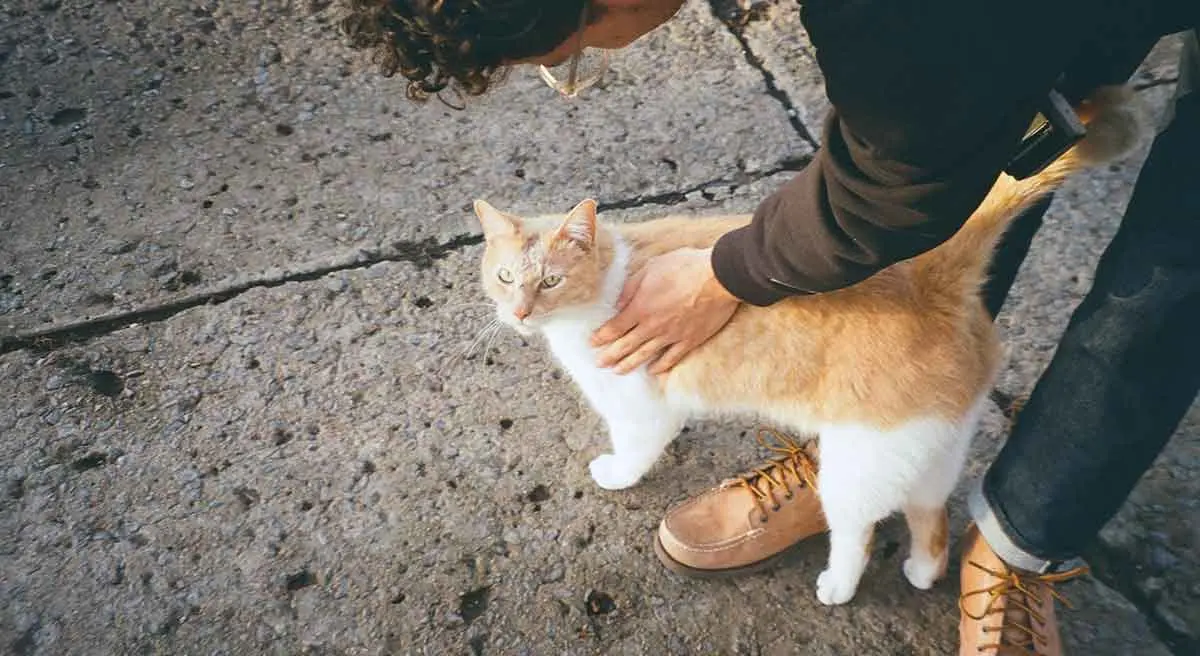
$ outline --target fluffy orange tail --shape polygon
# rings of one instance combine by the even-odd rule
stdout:
[[[1059,186],[1073,173],[1121,157],[1137,145],[1142,135],[1142,121],[1133,92],[1124,86],[1102,87],[1075,110],[1087,127],[1087,136],[1041,172],[1021,181],[1002,173],[981,204],[958,232],[938,247],[914,259],[915,272],[929,282],[924,288],[956,292],[969,296],[977,296],[984,281],[993,252],[1005,230],[1019,214]]]

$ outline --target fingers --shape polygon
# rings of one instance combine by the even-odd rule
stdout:
[[[594,331],[590,340],[593,347],[602,347],[620,338],[626,337],[637,324],[637,320],[633,311],[621,311]]]
[[[689,342],[683,341],[674,344],[662,354],[654,364],[648,370],[651,375],[661,375],[667,373],[683,359],[687,354],[693,350],[694,345]]]
[[[598,367],[610,367],[626,358],[640,348],[650,339],[645,325],[638,325],[614,341],[601,351],[597,359]]]
[[[664,349],[670,344],[670,343],[658,338],[646,341],[628,356],[620,360],[617,365],[613,368],[614,372],[620,375],[628,374],[636,369],[643,364],[653,359]]]

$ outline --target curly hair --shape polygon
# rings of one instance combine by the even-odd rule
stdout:
[[[482,95],[492,84],[501,80],[507,70],[504,62],[542,55],[555,49],[576,31],[585,0],[347,0],[349,12],[339,21],[340,28],[353,50],[374,49],[373,58],[383,76],[392,77],[398,72],[408,79],[407,96],[414,101],[422,101],[450,86],[468,95]]]

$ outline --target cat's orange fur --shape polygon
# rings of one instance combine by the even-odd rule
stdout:
[[[888,429],[918,414],[952,418],[962,416],[980,392],[993,379],[1001,357],[999,339],[979,295],[991,253],[1009,220],[1059,185],[1071,173],[1128,145],[1133,123],[1126,113],[1103,114],[1108,126],[1091,125],[1091,136],[1036,176],[1021,182],[1003,174],[963,229],[945,244],[923,255],[888,268],[857,285],[825,294],[791,297],[769,307],[741,306],[725,329],[690,354],[666,376],[665,385],[706,399],[710,403],[741,408],[777,406],[781,413],[794,416],[797,404],[813,423],[857,421]],[[704,218],[670,218],[613,227],[632,245],[631,275],[649,258],[681,247],[708,248],[724,233],[747,223],[750,217],[708,217]],[[1125,91],[1110,89],[1098,100],[1112,106]],[[1091,121],[1087,103],[1077,110],[1083,120]]]

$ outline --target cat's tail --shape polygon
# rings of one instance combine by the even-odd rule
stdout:
[[[1134,92],[1123,86],[1100,87],[1075,110],[1088,129],[1084,138],[1038,174],[1019,181],[1003,172],[984,200],[959,231],[943,244],[913,260],[916,274],[928,282],[922,288],[963,294],[969,297],[977,296],[984,281],[995,247],[1013,219],[1064,182],[1071,174],[1121,157],[1138,145],[1143,133],[1143,121]]]

